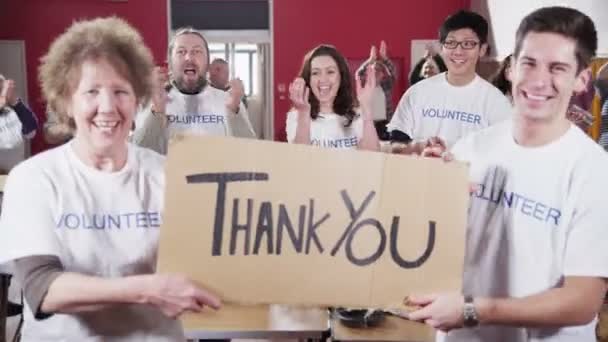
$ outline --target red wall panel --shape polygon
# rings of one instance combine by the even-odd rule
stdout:
[[[304,55],[311,48],[322,43],[334,44],[348,59],[363,59],[368,56],[370,44],[378,44],[383,39],[387,41],[390,57],[399,61],[400,71],[393,98],[395,103],[406,88],[410,61],[410,40],[415,39],[436,39],[438,27],[447,15],[461,8],[470,8],[470,0],[379,0],[374,2],[346,0],[273,0],[274,78],[275,140],[285,140],[285,115],[290,106],[286,91],[287,87],[296,75]],[[127,20],[139,30],[159,63],[165,59],[168,35],[167,24],[167,0],[128,0],[120,3],[107,0],[13,0],[0,2],[0,39],[10,39],[25,40],[26,47],[29,100],[33,110],[40,116],[41,122],[45,120],[44,106],[38,85],[37,72],[40,57],[45,54],[52,40],[66,29],[74,20],[104,16],[117,15]],[[33,141],[33,152],[47,148],[40,133]],[[280,92],[281,84],[285,91]]]
[[[37,79],[38,73],[39,60],[47,51],[53,39],[63,32],[74,20],[115,15],[128,21],[138,29],[143,36],[146,43],[152,51],[157,62],[164,61],[166,54],[168,32],[167,23],[167,0],[130,0],[123,2],[114,2],[106,0],[12,0],[0,2],[0,39],[25,40],[29,101],[34,112],[38,114],[41,124],[45,119],[44,105]],[[47,147],[40,131],[35,138],[32,145],[33,152],[41,151]]]
[[[304,54],[318,44],[325,43],[334,45],[349,59],[360,59],[367,58],[371,44],[379,45],[381,39],[387,42],[390,57],[399,60],[401,68],[393,95],[395,103],[406,88],[410,62],[410,40],[415,39],[436,39],[439,26],[448,15],[462,8],[469,8],[471,0],[387,0],[365,1],[341,0],[273,0],[274,34],[274,76],[275,140],[285,140],[285,115],[290,107],[287,91],[289,83],[293,80],[300,67]]]

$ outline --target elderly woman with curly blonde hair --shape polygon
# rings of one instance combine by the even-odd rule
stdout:
[[[219,308],[219,299],[182,275],[154,274],[164,192],[163,157],[155,152],[129,144],[127,140],[138,105],[147,102],[152,91],[153,59],[138,33],[124,21],[116,18],[107,18],[75,23],[54,41],[40,68],[40,81],[49,109],[74,128],[74,138],[66,144],[30,158],[12,170],[6,183],[2,217],[0,223],[0,262],[14,260],[17,278],[21,280],[27,305],[22,341],[175,341],[184,339],[182,329],[174,318],[186,311],[200,311],[205,306]]]

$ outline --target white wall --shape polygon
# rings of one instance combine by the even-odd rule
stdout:
[[[16,84],[17,94],[25,103],[29,103],[28,101],[26,63],[25,42],[17,40],[0,40],[0,61],[0,74],[4,75],[6,78],[14,80]]]
[[[559,5],[575,8],[586,14],[594,21],[598,34],[598,55],[604,56],[608,56],[608,0],[497,0],[471,0],[471,9],[483,15],[490,21],[490,35],[489,39],[493,50],[491,56],[495,56],[500,59],[512,52],[515,42],[515,33],[523,17],[534,10],[541,7]]]

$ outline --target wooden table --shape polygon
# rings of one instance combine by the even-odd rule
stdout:
[[[332,317],[330,322],[331,330],[331,337],[333,341],[390,341],[413,342],[434,342],[435,338],[435,330],[423,324],[406,320],[392,315],[387,315],[383,321],[378,326],[371,328],[350,328],[345,326],[336,318]]]
[[[186,315],[182,320],[187,338],[191,340],[204,339],[297,339],[324,340],[331,335],[332,341],[381,341],[434,342],[435,334],[433,329],[423,324],[409,321],[393,316],[386,316],[383,322],[377,327],[356,329],[344,326],[336,319],[330,316],[325,309],[312,309],[296,308],[282,305],[262,306],[242,306],[224,305],[221,310],[215,311],[208,310],[203,313]]]
[[[215,311],[208,310],[202,313],[185,315],[182,320],[187,339],[303,339],[324,340],[329,334],[329,315],[327,310],[315,308],[308,309],[304,308],[296,308],[282,305],[260,306],[244,306],[224,305],[221,310]]]

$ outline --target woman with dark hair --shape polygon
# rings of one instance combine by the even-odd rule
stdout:
[[[375,72],[371,66],[367,70],[365,86],[362,85],[362,80],[357,76],[357,95],[361,106],[357,108],[357,100],[354,95],[350,72],[346,60],[333,46],[325,45],[320,45],[306,54],[298,77],[290,85],[289,90],[293,108],[287,115],[286,131],[289,142],[335,148],[356,148],[368,150],[379,150],[379,141],[374,124],[371,110],[373,91],[376,84]]]
[[[374,117],[374,121],[377,133],[380,140],[388,140],[389,137],[386,128],[387,123],[392,117],[393,110],[392,95],[397,73],[395,66],[388,56],[386,43],[383,39],[378,50],[375,46],[371,46],[369,58],[360,65],[355,74],[365,80],[365,76],[368,66],[373,65],[376,73],[376,87],[374,91],[372,106]]]
[[[447,71],[447,67],[444,62],[441,56],[438,55],[433,49],[432,45],[427,45],[425,56],[420,59],[416,64],[412,70],[409,76],[409,82],[410,86],[411,86],[422,80],[426,79],[433,76]]]
[[[512,86],[509,74],[511,66],[511,62],[512,54],[510,54],[502,61],[498,70],[491,78],[491,83],[497,88],[512,102]]]

